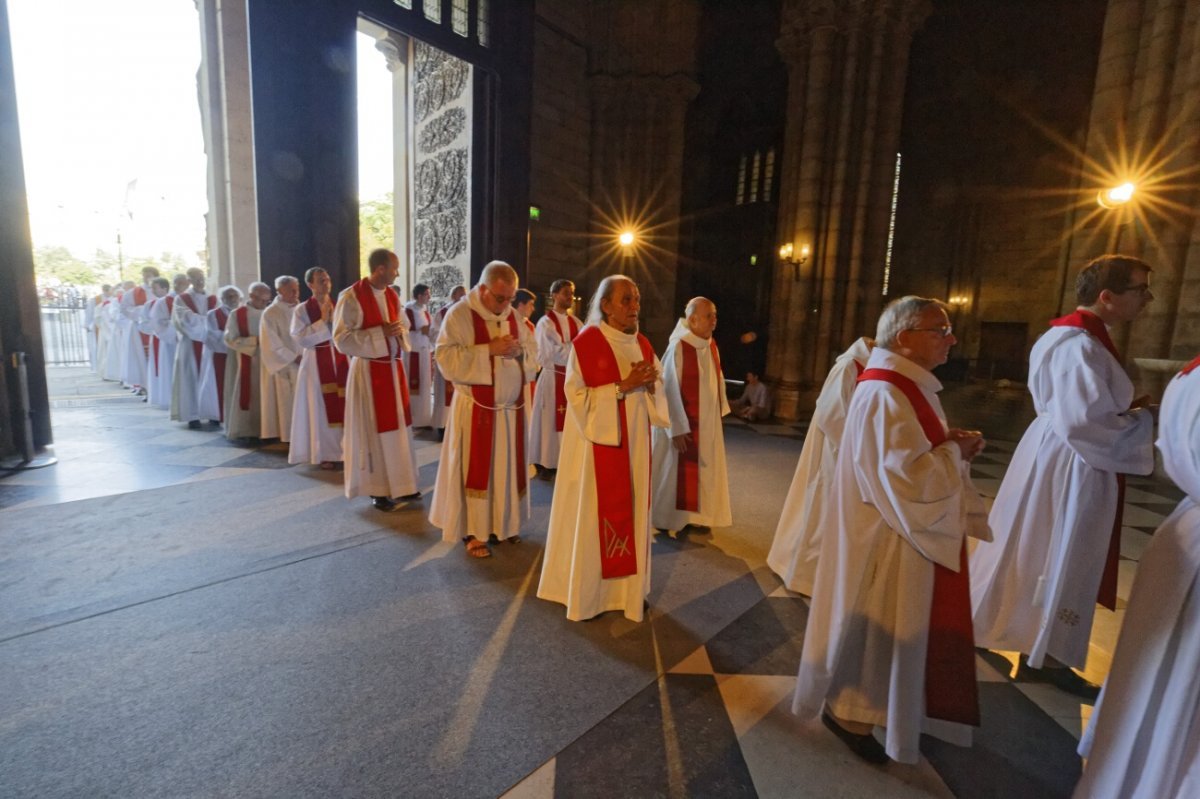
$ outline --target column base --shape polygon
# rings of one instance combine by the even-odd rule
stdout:
[[[787,381],[774,382],[774,415],[778,418],[785,421],[796,421],[812,411],[820,391],[819,387],[804,385]]]

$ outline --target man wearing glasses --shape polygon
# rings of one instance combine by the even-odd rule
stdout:
[[[1149,287],[1150,267],[1136,258],[1110,254],[1091,261],[1075,280],[1078,307],[1074,313],[1052,321],[1030,354],[1029,386],[1038,416],[1023,435],[1001,485],[989,518],[995,542],[978,547],[970,562],[974,624],[978,646],[1022,653],[1017,679],[1048,682],[1078,696],[1093,700],[1100,689],[1071,670],[1085,665],[1096,602],[1114,610],[1125,473],[1148,474],[1153,470],[1153,429],[1157,408],[1145,397],[1134,398],[1134,386],[1126,374],[1107,327],[1136,319],[1153,297]]]

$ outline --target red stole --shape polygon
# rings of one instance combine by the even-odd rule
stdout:
[[[1200,356],[1199,355],[1180,371],[1179,375],[1187,375],[1199,367],[1200,367]]]
[[[145,304],[147,300],[147,293],[144,287],[138,286],[134,288],[134,302],[135,306],[141,306]],[[144,354],[150,345],[150,334],[139,332]]]
[[[199,375],[203,349],[203,342],[192,340],[192,346],[198,377]],[[201,313],[197,307],[193,298],[190,292],[185,292],[177,296],[181,298],[192,312],[198,315]],[[216,295],[208,295],[206,299],[207,310],[213,310],[216,306]]]
[[[535,337],[536,331],[536,327],[534,323],[527,318],[524,318],[523,320],[531,338]],[[534,381],[529,384],[530,394],[530,402],[534,400],[536,393],[536,389],[537,383]]]
[[[699,512],[699,466],[700,400],[700,380],[698,350],[682,339],[676,345],[682,354],[682,371],[680,379],[680,389],[686,418],[689,425],[691,440],[684,452],[678,453],[677,474],[676,510]],[[718,390],[723,390],[723,377],[716,342],[710,338],[709,349],[718,382]]]
[[[494,430],[496,409],[495,388],[495,355],[489,358],[492,374],[492,384],[469,386],[473,398],[471,428],[471,440],[465,488],[468,496],[486,497],[489,487],[494,439]],[[521,385],[516,408],[516,473],[519,496],[524,496],[526,489],[527,469],[524,446],[525,438],[524,409],[524,365],[522,360],[520,364],[521,376]],[[488,345],[492,338],[486,322],[475,310],[471,309],[474,333],[474,344],[479,345]],[[509,335],[519,340],[516,311],[509,311]]]
[[[397,398],[402,405],[404,414],[404,426],[411,426],[411,413],[408,386],[403,374],[401,361],[392,359],[390,355],[369,360],[370,380],[378,433],[400,430],[400,424]],[[367,278],[363,278],[352,286],[362,314],[362,329],[381,327],[385,324],[372,288]],[[394,290],[387,286],[385,293],[389,322],[397,321],[400,312],[399,298]],[[399,385],[400,397],[396,395],[396,385]]]
[[[213,351],[212,355],[218,402],[220,421],[224,423],[224,376],[227,354]],[[219,330],[224,331],[228,320],[228,313],[222,306],[216,309],[215,317]]]
[[[328,427],[340,427],[343,423],[344,417],[345,389],[348,376],[349,362],[345,355],[334,348],[331,342],[321,342],[314,347],[314,354]],[[314,296],[306,302],[304,306],[310,325],[322,319],[321,307]]]
[[[1116,474],[1117,505],[1107,556],[1098,592],[1097,602],[1110,610],[1116,610],[1118,574],[1120,554],[1120,542],[1125,490],[1125,474]],[[1082,329],[1100,341],[1114,359],[1120,362],[1119,354],[1109,335],[1106,325],[1099,317],[1090,311],[1080,309],[1068,315],[1050,321],[1050,327],[1068,326]]]
[[[600,541],[601,575],[603,579],[626,577],[637,573],[634,525],[635,512],[628,426],[624,398],[618,401],[619,444],[614,446],[592,443],[592,449]],[[593,388],[616,383],[621,380],[620,368],[612,348],[599,327],[584,328],[573,341],[579,367],[586,386]],[[654,352],[647,338],[640,333],[636,335],[644,359],[653,362]],[[646,485],[647,501],[650,495],[650,486]]]
[[[555,430],[561,433],[564,428],[566,411],[565,382],[565,366],[554,365],[555,412]],[[560,339],[565,343],[571,343],[579,333],[579,322],[572,316],[568,315],[569,338],[566,337],[555,312],[551,310],[547,315],[553,325]]]
[[[925,666],[925,688],[926,716],[974,726],[980,726],[966,541],[964,539],[960,552],[960,570],[956,573],[939,564],[934,564],[934,578]],[[948,439],[942,421],[916,384],[908,377],[889,369],[871,368],[863,372],[858,381],[877,380],[890,383],[900,389],[908,399],[932,449]]]
[[[238,370],[239,390],[239,406],[242,411],[249,411],[252,391],[252,356],[239,352],[239,366]],[[243,305],[234,312],[238,325],[240,337],[245,338],[250,336],[248,321],[248,306]]]

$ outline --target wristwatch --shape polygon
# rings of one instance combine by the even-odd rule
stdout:
[[[616,385],[616,399],[619,401],[625,398],[625,392],[622,391],[618,383],[614,385]]]

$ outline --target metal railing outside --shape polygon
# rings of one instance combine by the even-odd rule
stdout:
[[[85,329],[87,297],[83,292],[75,290],[59,290],[52,293],[43,293],[40,304],[40,314],[45,362],[47,366],[85,366],[90,364],[87,336],[90,332]]]

